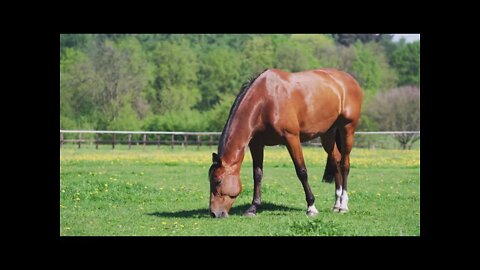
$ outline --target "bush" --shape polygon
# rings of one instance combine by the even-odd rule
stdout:
[[[380,130],[389,131],[420,131],[420,88],[416,86],[407,86],[405,87],[395,88],[387,92],[377,94],[365,109],[365,114],[370,118],[377,123]],[[403,134],[394,136],[404,148],[410,148],[412,144],[421,137],[417,134]]]

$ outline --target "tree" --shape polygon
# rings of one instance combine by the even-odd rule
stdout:
[[[290,39],[290,40],[284,43],[280,44],[276,51],[275,67],[286,70],[292,72],[297,72],[315,68],[318,68],[319,64],[317,59],[315,58],[313,54],[307,47],[296,41]]]
[[[61,58],[60,67],[60,104],[61,126],[68,126],[71,128],[76,125],[76,129],[86,125],[90,126],[89,122],[93,122],[92,118],[96,109],[96,105],[94,97],[96,88],[99,82],[98,77],[91,61],[87,55],[78,50],[71,48],[65,48],[64,53]]]
[[[378,92],[386,90],[396,86],[397,76],[396,72],[390,67],[384,49],[380,44],[371,42],[365,44],[358,42],[353,46],[356,52],[356,56],[352,64],[352,74],[357,78],[360,85],[364,91],[365,95],[364,101],[366,102]]]
[[[152,59],[156,67],[154,89],[149,92],[148,99],[155,113],[162,113],[173,110],[191,109],[199,100],[196,93],[198,93],[197,78],[198,65],[197,61],[197,57],[194,51],[184,42],[179,43],[171,41],[163,41],[158,44],[153,52]],[[182,98],[187,98],[184,101],[182,106]],[[193,94],[188,94],[191,90]],[[193,98],[188,98],[189,95]]]
[[[119,39],[118,42],[113,42],[109,38],[99,43],[99,47],[94,50],[92,54],[94,66],[99,79],[96,89],[96,103],[102,113],[100,124],[105,129],[110,121],[115,121],[124,106],[132,106],[142,98],[142,92],[149,88],[152,78],[153,67],[147,62],[146,57],[139,42],[133,37]],[[144,116],[145,112],[144,109],[136,108],[138,116]]]
[[[381,42],[387,40],[392,40],[393,36],[394,35],[386,34],[332,34],[333,39],[338,43],[345,46],[349,46],[359,41],[363,43],[374,42]]]
[[[225,124],[228,119],[230,111],[236,97],[235,95],[223,95],[220,100],[208,113],[209,122],[208,131],[220,131],[224,129]]]
[[[420,40],[415,42],[409,43],[399,47],[392,53],[392,66],[398,70],[399,75],[399,79],[398,83],[400,86],[405,85],[420,85]]]
[[[227,94],[237,94],[241,86],[244,77],[249,76],[242,71],[242,67],[244,66],[244,59],[240,53],[226,47],[214,47],[203,56],[201,60],[201,67],[199,71],[199,76],[202,78],[199,82],[202,95],[202,102],[199,107],[201,110],[209,109],[220,100],[221,96]]]
[[[273,67],[274,55],[274,47],[271,39],[263,37],[256,36],[246,42],[243,52],[245,56],[246,60],[246,64],[250,73],[254,74],[259,73],[267,68]]]
[[[404,87],[396,88],[384,93],[380,93],[376,96],[365,110],[365,114],[376,122],[381,130],[396,131],[420,131],[420,88],[416,86],[406,86]],[[403,134],[394,136],[397,140],[402,145],[403,149],[410,148],[412,144],[421,137],[417,134]]]

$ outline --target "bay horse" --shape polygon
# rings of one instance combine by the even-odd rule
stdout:
[[[242,190],[240,170],[244,157],[245,147],[249,146],[253,162],[253,176],[254,188],[252,204],[243,215],[255,216],[261,204],[261,186],[263,171],[263,152],[265,146],[286,145],[294,165],[296,172],[305,192],[308,216],[314,216],[319,213],[314,204],[315,198],[310,188],[301,143],[321,136],[322,145],[328,156],[322,181],[331,182],[335,179],[335,201],[332,211],[337,212],[348,212],[347,182],[350,166],[350,154],[353,144],[355,130],[359,122],[362,100],[362,91],[357,81],[347,73],[335,69],[323,68],[309,71],[292,73],[276,69],[267,69],[244,85],[232,105],[229,116],[221,135],[218,147],[218,154],[212,152],[212,164],[209,170],[210,192],[209,210],[212,217],[228,217],[228,212]]]

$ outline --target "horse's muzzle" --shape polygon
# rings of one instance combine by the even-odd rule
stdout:
[[[223,218],[228,217],[228,213],[224,211],[215,212],[211,211],[213,212],[210,212],[211,217],[214,218]]]

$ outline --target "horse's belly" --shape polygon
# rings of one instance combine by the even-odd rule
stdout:
[[[300,125],[300,138],[302,142],[308,141],[316,138],[327,132],[334,124],[338,117],[337,115],[334,115],[330,117],[322,120],[317,119],[316,121],[303,121]]]

